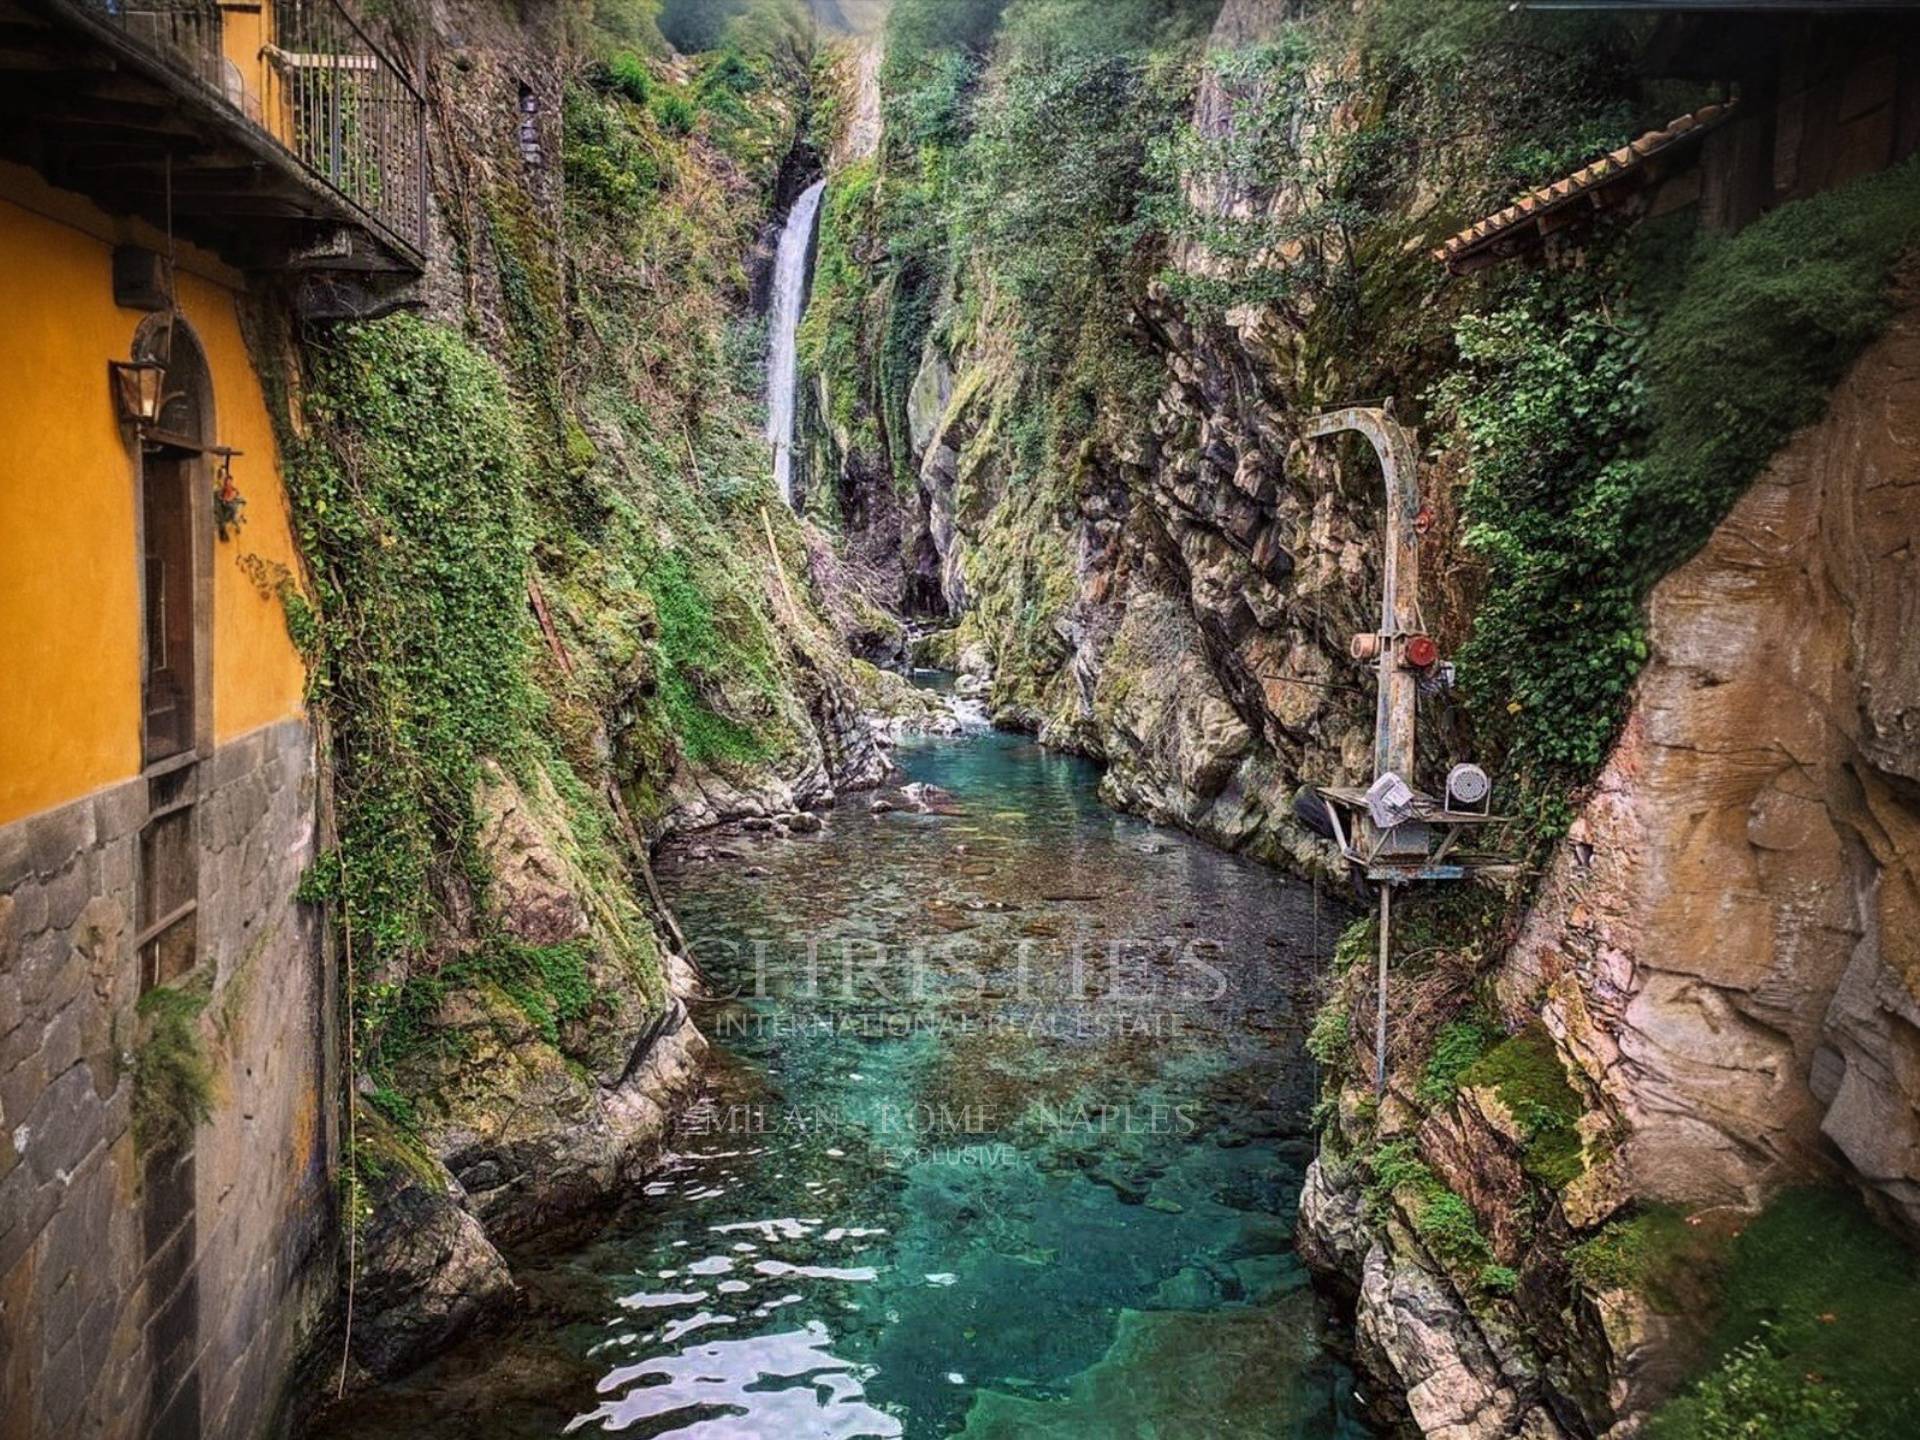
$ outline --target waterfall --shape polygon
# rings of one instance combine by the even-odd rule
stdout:
[[[796,200],[784,229],[777,252],[771,318],[770,349],[768,367],[768,439],[773,448],[776,485],[782,500],[792,504],[792,448],[794,439],[797,378],[797,332],[804,307],[808,262],[814,227],[825,186],[824,180],[815,183]]]

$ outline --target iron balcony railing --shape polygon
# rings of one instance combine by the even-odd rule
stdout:
[[[81,0],[176,73],[187,78],[237,110],[296,159],[307,172],[346,201],[386,239],[419,256],[425,249],[427,180],[424,103],[418,90],[337,0],[273,0],[259,10],[237,5],[224,9],[213,0]]]
[[[337,0],[274,0],[274,38],[267,48],[265,111],[268,124],[308,170],[417,251],[425,251],[426,177],[424,104],[418,91],[360,28]]]

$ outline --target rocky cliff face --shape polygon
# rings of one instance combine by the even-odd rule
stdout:
[[[593,1002],[544,1026],[497,983],[451,990],[432,1019],[435,1040],[406,1064],[396,1080],[415,1112],[404,1132],[373,1111],[361,1111],[374,1176],[352,1346],[358,1362],[379,1379],[402,1374],[510,1301],[516,1290],[503,1250],[528,1242],[602,1206],[638,1179],[666,1141],[676,1111],[696,1086],[706,1045],[685,1009],[699,985],[690,966],[640,923],[633,894],[599,881],[582,866],[558,796],[547,786],[532,796],[494,766],[479,801],[496,914],[513,940],[533,947],[575,947]],[[638,935],[649,953],[627,953]]]
[[[1538,1012],[1627,1132],[1619,1162],[1634,1193],[1678,1204],[1752,1206],[1781,1183],[1842,1164],[1882,1199],[1889,1213],[1920,1234],[1920,877],[1914,864],[1920,835],[1920,669],[1910,640],[1918,597],[1913,540],[1920,532],[1920,313],[1909,305],[1836,390],[1827,419],[1795,436],[1696,556],[1659,584],[1650,606],[1652,653],[1627,726],[1501,973],[1501,999],[1513,1012]]]
[[[1015,303],[985,270],[963,268],[940,292],[901,407],[905,424],[884,431],[877,457],[844,431],[830,435],[822,463],[849,494],[891,488],[889,470],[913,476],[909,500],[882,508],[880,522],[904,563],[902,589],[887,600],[959,624],[930,654],[991,678],[994,719],[1106,762],[1103,795],[1115,805],[1261,855],[1309,861],[1312,853],[1286,817],[1298,777],[1353,778],[1364,760],[1366,699],[1353,687],[1343,651],[1368,594],[1368,480],[1345,480],[1334,461],[1294,454],[1291,433],[1301,399],[1288,352],[1299,336],[1258,308],[1201,325],[1157,288],[1139,297],[1133,342],[1161,377],[1152,391],[1104,401],[1076,452],[1036,473],[1016,456],[1010,436],[1031,400],[1023,389]],[[1276,7],[1230,0],[1213,31],[1215,48],[1245,47],[1273,38],[1284,22]],[[1289,196],[1192,187],[1191,200],[1207,213],[1285,212]],[[1215,134],[1230,126],[1232,107],[1209,70],[1198,100],[1196,127]],[[1173,264],[1198,276],[1213,264],[1202,246],[1182,246]],[[821,412],[833,413],[835,376],[823,375]]]
[[[1527,1182],[1528,1139],[1488,1090],[1465,1084],[1454,1101],[1421,1121],[1410,1100],[1419,1077],[1407,1066],[1375,1116],[1362,1089],[1351,1089],[1303,1199],[1302,1236],[1314,1261],[1349,1285],[1358,1314],[1359,1359],[1384,1395],[1399,1394],[1424,1434],[1592,1434],[1639,1420],[1677,1385],[1704,1320],[1705,1290],[1658,1293],[1643,1275],[1592,1273],[1568,1300],[1564,1262],[1577,1237],[1634,1207],[1673,1206],[1703,1238],[1738,1225],[1782,1187],[1833,1176],[1863,1188],[1888,1218],[1914,1230],[1916,1174],[1914,852],[1915,679],[1904,633],[1914,604],[1915,425],[1920,423],[1920,314],[1909,303],[1834,392],[1829,413],[1781,451],[1700,552],[1656,587],[1650,606],[1652,653],[1622,735],[1491,980],[1508,1028],[1542,1025],[1578,1096],[1569,1108],[1580,1157],[1544,1213]],[[1491,1294],[1422,1229],[1421,1187],[1387,1186],[1357,1152],[1397,1128],[1488,1229],[1489,1255],[1519,1275],[1511,1295]]]
[[[1712,1301],[1703,1284],[1642,1271],[1642,1247],[1683,1271],[1785,1184],[1843,1176],[1911,1228],[1916,1200],[1913,647],[1899,643],[1913,612],[1914,315],[1909,307],[1836,389],[1827,418],[1801,432],[1649,601],[1648,659],[1612,757],[1577,797],[1578,817],[1538,883],[1414,918],[1395,965],[1390,1091],[1336,1082],[1334,1115],[1302,1206],[1302,1245],[1357,1308],[1357,1352],[1377,1418],[1446,1437],[1599,1435],[1638,1422],[1682,1381]],[[838,484],[858,545],[898,548],[874,598],[954,625],[922,643],[924,657],[988,680],[995,720],[1103,760],[1112,803],[1270,858],[1325,863],[1286,812],[1300,782],[1363,778],[1369,762],[1371,680],[1346,659],[1346,636],[1373,627],[1378,480],[1370,461],[1294,441],[1303,417],[1343,401],[1394,393],[1408,422],[1428,425],[1422,609],[1449,653],[1475,632],[1488,557],[1466,551],[1458,518],[1474,455],[1443,395],[1466,349],[1455,337],[1534,282],[1450,284],[1424,259],[1443,212],[1511,197],[1513,125],[1536,122],[1529,162],[1565,174],[1597,147],[1554,128],[1603,130],[1633,103],[1630,51],[1594,61],[1598,75],[1535,55],[1536,75],[1470,50],[1437,71],[1393,48],[1401,6],[1362,6],[1350,33],[1305,10],[1226,0],[1205,66],[1176,153],[1257,146],[1315,157],[1392,112],[1405,165],[1354,193],[1302,169],[1257,180],[1189,162],[1180,192],[1194,222],[1170,236],[1159,270],[1129,293],[1128,351],[1153,377],[1050,396],[1057,409],[1086,404],[1055,453],[1032,456],[1034,376],[1008,271],[956,224],[906,365],[851,374],[819,350],[816,472]],[[835,169],[849,204],[826,303],[868,335],[895,337],[910,232],[889,231],[884,194],[903,170],[896,131]],[[1372,1007],[1365,967],[1350,960],[1329,985],[1328,1068],[1370,1074]],[[1424,761],[1462,758],[1469,720],[1494,745],[1507,695],[1423,709]],[[1006,41],[974,74],[976,124],[1012,83]],[[1552,455],[1565,414],[1502,431],[1502,444]],[[1538,338],[1492,321],[1500,361],[1520,367]],[[1325,279],[1246,293],[1235,284],[1264,266]],[[1255,254],[1219,241],[1232,227],[1267,238]],[[936,174],[951,154],[923,140],[915,158]],[[1540,284],[1582,284],[1572,263]],[[1276,121],[1275,94],[1307,95]]]
[[[354,975],[349,1153],[353,1264],[351,1357],[368,1375],[395,1376],[495,1313],[515,1293],[509,1255],[620,1197],[662,1147],[706,1048],[686,1009],[698,981],[649,872],[648,848],[666,835],[746,816],[787,816],[887,777],[889,730],[873,712],[919,712],[903,684],[851,658],[846,642],[859,626],[830,543],[774,496],[761,436],[759,354],[748,271],[786,191],[806,118],[812,33],[798,4],[754,0],[701,55],[675,53],[643,8],[583,29],[562,7],[459,4],[401,15],[406,54],[423,56],[430,117],[434,243],[421,314],[301,335],[302,384],[289,386],[288,447],[300,457],[295,502],[323,603],[313,622],[319,700],[331,727],[340,844],[325,888]]]

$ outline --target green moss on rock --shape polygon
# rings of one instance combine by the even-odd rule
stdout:
[[[1381,1143],[1362,1158],[1368,1177],[1363,1189],[1369,1210],[1378,1219],[1385,1216],[1389,1203],[1397,1205],[1429,1252],[1444,1265],[1476,1286],[1500,1294],[1505,1276],[1471,1206],[1443,1182],[1419,1156],[1414,1140],[1403,1137]]]
[[[1524,1137],[1523,1166],[1532,1177],[1557,1190],[1579,1176],[1584,1169],[1583,1146],[1575,1125],[1586,1107],[1571,1085],[1549,1034],[1538,1024],[1504,1040],[1457,1074],[1458,1088],[1483,1087],[1492,1089],[1520,1127]]]
[[[1635,1215],[1610,1221],[1599,1232],[1569,1249],[1568,1257],[1573,1276],[1588,1290],[1631,1289],[1645,1296],[1663,1311],[1677,1309],[1677,1297],[1698,1286],[1682,1282],[1679,1271],[1699,1272],[1713,1269],[1711,1240],[1689,1225],[1681,1212],[1668,1207],[1651,1207]]]
[[[1421,1102],[1432,1109],[1450,1103],[1457,1092],[1462,1075],[1474,1065],[1499,1038],[1499,1030],[1481,1014],[1472,1014],[1445,1024],[1438,1034],[1416,1091]]]
[[[1727,1268],[1723,1301],[1705,1372],[1687,1390],[1656,1413],[1647,1430],[1650,1440],[1905,1440],[1920,1432],[1920,1381],[1913,1364],[1915,1336],[1920,1334],[1920,1260],[1897,1238],[1877,1224],[1853,1192],[1809,1188],[1783,1193],[1734,1240]]]

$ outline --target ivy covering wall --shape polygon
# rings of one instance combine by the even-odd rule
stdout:
[[[464,1042],[441,1019],[459,996],[575,1062],[604,1067],[603,1049],[667,1003],[657,936],[642,904],[637,849],[666,817],[676,774],[714,771],[743,786],[818,749],[810,709],[846,666],[810,599],[776,619],[776,569],[805,570],[799,532],[773,495],[760,429],[763,333],[750,317],[745,259],[773,203],[781,166],[804,120],[810,27],[790,0],[741,0],[690,57],[673,57],[648,4],[602,8],[565,66],[555,189],[543,189],[497,126],[450,103],[438,201],[461,268],[465,310],[311,328],[297,337],[302,375],[281,397],[283,451],[312,600],[287,586],[288,624],[309,658],[314,708],[325,721],[336,845],[312,869],[303,898],[330,908],[347,967],[354,1092],[382,1113],[352,1168],[355,1186],[403,1150]],[[529,944],[506,923],[482,833],[490,794],[506,784],[527,797],[589,915],[588,937]]]

